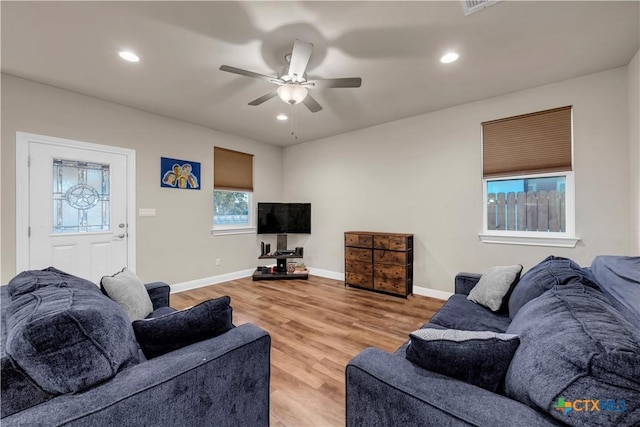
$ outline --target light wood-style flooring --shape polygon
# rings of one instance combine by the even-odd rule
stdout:
[[[270,426],[343,426],[345,418],[345,366],[352,357],[367,347],[374,346],[393,353],[408,338],[408,334],[422,325],[442,306],[443,301],[420,296],[411,296],[407,299],[370,292],[344,286],[343,282],[310,275],[309,280],[257,281],[247,278],[173,294],[170,305],[177,309],[189,307],[207,299],[227,295],[231,297],[234,324],[253,323],[269,332],[272,338],[271,367]]]

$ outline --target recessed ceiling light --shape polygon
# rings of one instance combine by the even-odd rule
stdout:
[[[127,51],[119,51],[119,56],[123,59],[130,62],[139,62],[140,58],[135,54],[133,52]]]
[[[440,60],[443,63],[450,63],[456,61],[459,57],[459,55],[457,53],[451,52],[452,53],[448,53],[441,57]]]
[[[288,120],[288,116],[284,114],[280,114],[276,117],[277,119],[278,120],[283,121]]]

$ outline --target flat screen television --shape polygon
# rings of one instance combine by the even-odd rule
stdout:
[[[257,234],[311,234],[311,203],[272,203],[258,202],[257,229]]]

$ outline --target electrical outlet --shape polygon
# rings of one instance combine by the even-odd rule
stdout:
[[[216,260],[216,266],[220,266],[221,264],[221,260],[222,259],[218,258]]]

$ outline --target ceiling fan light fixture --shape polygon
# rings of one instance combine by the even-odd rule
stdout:
[[[277,90],[277,93],[280,99],[287,103],[294,105],[300,103],[307,97],[308,91],[306,88],[299,85],[289,83],[280,86]]]
[[[123,59],[130,62],[139,62],[140,58],[134,53],[130,51],[119,51],[119,56]]]
[[[454,62],[455,61],[459,58],[459,54],[458,54],[454,52],[449,52],[441,57],[440,61],[445,64]]]

